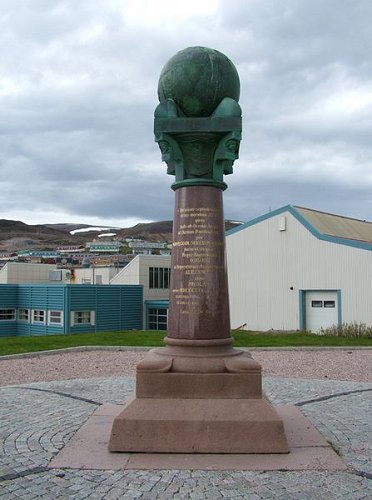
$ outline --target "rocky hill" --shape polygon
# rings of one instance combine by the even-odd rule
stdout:
[[[122,239],[129,238],[133,238],[144,239],[150,241],[164,241],[171,244],[172,238],[173,221],[161,221],[161,222],[145,223],[138,224],[130,228],[123,229],[117,232],[117,236]],[[242,224],[239,222],[225,221],[225,229],[227,230]]]
[[[131,238],[139,239],[143,239],[149,241],[158,241],[170,243],[172,240],[172,233],[173,221],[162,221],[160,222],[144,223],[140,223],[130,228],[126,228],[121,230],[117,232],[117,236],[122,239]]]
[[[63,245],[79,245],[98,237],[101,232],[87,230],[92,226],[84,224],[62,224],[28,225],[19,221],[0,219],[0,252],[9,252],[27,249],[54,249],[58,246]],[[102,233],[111,231],[116,233],[116,238],[123,240],[127,238],[143,239],[150,241],[158,241],[171,243],[172,239],[172,221],[163,221],[159,222],[145,223],[138,224],[130,228],[116,229],[109,228],[109,226],[101,231]],[[225,226],[227,230],[240,224],[236,222],[226,221]],[[84,229],[85,232],[69,233],[77,229]]]
[[[27,249],[52,249],[61,244],[77,244],[81,243],[80,239],[75,239],[67,232],[61,231],[57,229],[52,229],[45,225],[29,225],[19,221],[0,219],[0,251],[5,252]]]

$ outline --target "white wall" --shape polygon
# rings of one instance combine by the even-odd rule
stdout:
[[[372,326],[372,252],[370,251],[319,240],[313,236],[291,213],[287,212],[262,221],[226,237],[231,319],[233,329],[246,323],[246,328],[263,331],[271,329],[284,330],[297,330],[300,324],[299,290],[341,290],[341,313],[343,322],[364,322]],[[279,220],[284,214],[286,218],[286,231],[278,231]]]
[[[138,255],[110,281],[110,285],[121,284],[139,284],[143,285],[143,298],[144,302],[148,300],[169,300],[169,289],[149,289],[149,267],[170,267],[171,263],[171,256]],[[143,324],[147,325],[146,312],[146,306],[143,309]]]
[[[78,268],[74,270],[75,278],[74,282],[70,281],[70,283],[79,284],[89,283],[92,284],[109,284],[111,279],[119,272],[116,268],[109,266],[111,267],[98,267],[82,268]]]
[[[139,279],[139,255],[132,260],[115,276],[110,280],[110,284],[140,284]]]
[[[45,264],[22,263],[14,262],[8,262],[0,271],[0,283],[5,284],[18,284],[27,283],[40,284],[42,283],[49,284],[49,272],[55,269],[55,265]]]
[[[171,260],[170,256],[138,255],[133,260],[112,279],[111,279],[110,284],[143,284],[144,300],[169,300],[169,289],[149,289],[149,267],[170,267]]]
[[[7,262],[0,270],[0,284],[7,284],[8,282],[8,264]]]

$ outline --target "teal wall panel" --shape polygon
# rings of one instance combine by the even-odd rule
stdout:
[[[128,285],[122,288],[122,302],[121,315],[122,329],[143,329],[143,287],[135,285]]]
[[[69,305],[69,314],[78,311],[96,311],[97,305],[97,285],[68,285]],[[69,327],[69,333],[93,333],[97,331],[97,327],[96,324],[76,324]]]
[[[17,305],[17,285],[6,285],[0,284],[0,309],[16,309]],[[17,322],[10,320],[4,320],[0,322],[0,337],[9,336],[17,336]]]
[[[69,285],[70,305],[71,310],[89,310],[95,307],[96,301],[97,287],[101,285]],[[101,286],[107,286],[106,284]]]
[[[97,330],[104,330],[108,331],[119,330],[122,328],[121,323],[121,310],[122,306],[121,293],[121,286],[119,290],[114,286],[107,287],[101,286],[97,290],[96,322]]]
[[[11,308],[16,307],[17,297],[17,285],[12,285],[0,284],[0,307],[3,308]]]
[[[16,336],[18,335],[17,330],[17,324],[14,320],[14,322],[8,321],[2,321],[0,325],[0,337],[11,337]]]
[[[143,287],[140,285],[71,285],[69,288],[70,311],[95,311],[95,325],[75,325],[70,327],[70,332],[83,332],[108,331],[132,329],[142,329]]]
[[[64,311],[64,285],[18,285],[18,308],[30,309],[30,314],[33,309],[45,310],[45,324],[34,323],[30,322],[18,321],[17,329],[19,336],[27,336],[52,335],[64,333],[64,325],[49,325],[47,321],[48,311],[53,310]]]
[[[0,285],[0,308],[28,309],[32,318],[32,310],[39,309],[45,311],[45,324],[22,321],[0,321],[0,336],[7,336],[16,335],[23,336],[50,335],[66,333],[87,333],[99,331],[107,331],[131,329],[142,329],[143,290],[141,285],[26,285]],[[70,327],[70,316],[73,311],[94,311],[95,320],[93,324],[77,324]],[[64,320],[62,325],[48,324],[48,311],[63,311]]]

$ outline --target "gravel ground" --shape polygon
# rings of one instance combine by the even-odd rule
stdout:
[[[79,378],[130,376],[134,376],[136,364],[145,356],[146,351],[115,351],[95,350],[93,351],[56,353],[48,355],[42,354],[30,357],[7,359],[0,359],[0,386],[46,381],[64,380]],[[362,350],[354,349],[343,350],[339,349],[315,350],[257,350],[252,351],[253,357],[260,362],[263,368],[263,374],[267,376],[292,377],[319,379],[361,381],[367,382],[372,381],[372,350],[366,349]]]

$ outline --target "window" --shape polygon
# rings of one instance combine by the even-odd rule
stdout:
[[[150,267],[149,270],[149,289],[165,289],[169,288],[170,280],[170,268]]]
[[[77,324],[81,325],[83,324],[94,325],[95,323],[95,318],[94,311],[73,311],[71,314],[71,326],[77,325]]]
[[[323,306],[323,302],[320,300],[313,300],[311,303],[311,307],[316,308],[322,308]]]
[[[323,301],[319,300],[313,300],[311,303],[311,307],[316,308],[323,308],[321,307],[328,308],[335,308],[335,301],[333,300],[327,300]]]
[[[48,323],[54,325],[62,325],[63,323],[63,313],[62,311],[54,310],[50,310],[52,311],[48,311]]]
[[[29,309],[19,309],[18,312],[18,320],[21,321],[29,322],[30,320],[30,313]]]
[[[49,271],[49,281],[62,281],[62,271],[60,270]]]
[[[0,309],[0,321],[13,320],[17,319],[16,318],[16,313],[15,309]]]
[[[327,300],[329,301],[324,301],[324,308],[335,308],[335,301],[331,300]]]
[[[148,311],[148,329],[153,330],[167,330],[168,309],[164,308],[149,308]]]
[[[32,322],[35,323],[41,323],[45,324],[45,310],[35,310],[37,309],[33,310],[32,318]]]

